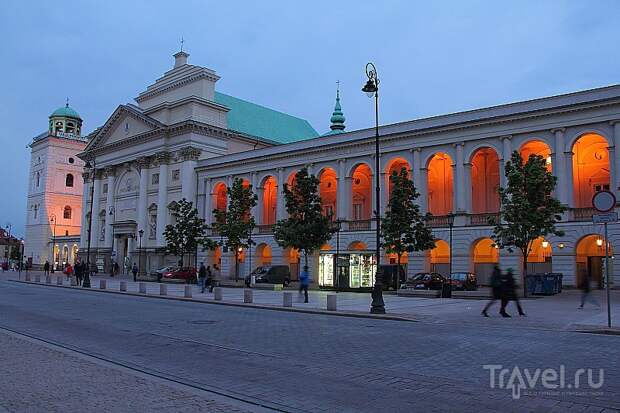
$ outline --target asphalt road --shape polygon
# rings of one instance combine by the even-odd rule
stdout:
[[[213,391],[235,398],[283,411],[393,412],[400,411],[599,411],[620,409],[620,336],[510,328],[509,321],[502,327],[488,327],[377,320],[283,312],[98,293],[0,281],[0,327],[26,334],[144,372]],[[537,380],[533,387],[521,386],[520,399],[513,399],[513,387],[503,388],[490,388],[490,370],[483,365],[501,365],[514,373],[514,368],[565,370],[566,378],[563,388],[550,389]],[[604,369],[604,381],[600,389],[585,386],[585,374],[580,389],[571,388],[575,371],[580,368],[593,369],[596,382],[600,369]],[[2,371],[4,363],[0,363],[0,374],[20,375],[19,370]],[[510,384],[508,373],[503,384]],[[27,392],[44,389],[22,389]]]

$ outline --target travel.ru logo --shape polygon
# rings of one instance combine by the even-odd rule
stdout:
[[[501,365],[493,364],[485,364],[482,369],[489,370],[490,378],[490,388],[511,389],[513,399],[520,399],[522,391],[528,391],[535,389],[539,386],[548,391],[555,391],[568,389],[572,392],[576,392],[580,389],[600,389],[604,383],[604,369],[598,369],[598,374],[595,374],[595,369],[587,368],[579,368],[572,374],[567,374],[566,369],[564,365],[560,365],[559,369],[551,368],[542,369],[538,368],[532,370],[527,368],[522,369],[517,366],[510,368],[505,368]]]

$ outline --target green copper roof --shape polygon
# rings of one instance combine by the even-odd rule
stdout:
[[[230,110],[227,115],[228,121],[228,129],[280,143],[288,143],[317,137],[318,133],[314,129],[306,120],[283,113],[240,99],[221,93],[215,91],[215,102],[222,105],[227,106]]]
[[[77,119],[81,119],[80,115],[72,108],[68,106],[68,104],[65,106],[57,109],[49,116],[52,117],[68,117]]]
[[[339,90],[337,88],[337,95],[334,110],[330,119],[331,123],[330,130],[331,131],[322,136],[331,135],[341,133],[343,133],[345,128],[345,123],[344,125],[346,119],[343,114],[340,103]]]

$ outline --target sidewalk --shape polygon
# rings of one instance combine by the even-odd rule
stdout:
[[[485,300],[404,297],[388,294],[383,295],[387,314],[424,322],[448,324],[467,324],[483,326],[505,326],[509,324],[516,327],[562,330],[597,329],[607,327],[607,311],[604,291],[596,290],[592,294],[602,306],[597,308],[588,303],[585,309],[578,309],[581,291],[566,290],[558,295],[522,301],[527,317],[518,317],[513,303],[508,304],[508,312],[514,315],[512,319],[504,319],[498,315],[499,301],[489,311],[490,318],[484,318],[479,314],[486,303]],[[293,292],[293,307],[298,309],[313,310],[326,310],[327,295],[337,294],[337,311],[364,314],[369,314],[371,298],[369,293],[339,292],[312,290],[309,294],[309,303],[302,303],[296,292]],[[127,281],[127,292],[139,293],[138,283],[128,276],[96,276],[91,279],[91,288],[98,291],[100,280],[106,280],[108,291],[120,291],[120,281]],[[253,290],[253,304],[282,308],[283,300],[283,291]],[[223,287],[223,303],[243,304],[244,289]],[[612,326],[619,327],[620,325],[620,298],[620,291],[616,290],[612,292]],[[217,303],[212,293],[200,293],[200,286],[192,285],[193,300]],[[167,284],[167,296],[183,298],[185,284]],[[160,295],[159,283],[146,281],[147,295]],[[17,280],[17,273],[6,272],[0,278]],[[64,277],[64,286],[70,285]],[[43,284],[45,278],[39,272]],[[31,272],[33,281],[35,272]],[[63,274],[53,274],[59,276]]]

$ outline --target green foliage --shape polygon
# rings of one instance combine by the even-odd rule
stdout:
[[[215,248],[216,244],[205,236],[208,227],[203,219],[199,217],[197,209],[193,207],[193,203],[183,198],[171,208],[171,214],[175,219],[175,224],[170,224],[165,227],[164,234],[167,244],[166,249],[168,253],[183,258],[186,254],[190,254],[196,251],[199,245],[203,250]]]
[[[514,151],[510,159],[505,166],[505,175],[507,179],[507,188],[499,188],[500,205],[500,221],[490,220],[495,225],[493,239],[500,248],[505,248],[511,251],[516,248],[521,251],[523,258],[523,275],[525,275],[527,264],[527,258],[535,239],[551,234],[563,237],[564,233],[556,228],[556,223],[561,219],[561,215],[566,209],[552,194],[558,179],[547,170],[546,160],[541,155],[531,155],[525,164],[518,151]]]
[[[318,193],[319,179],[315,176],[308,173],[307,168],[302,168],[295,176],[295,182],[291,187],[284,183],[284,193],[288,218],[277,222],[274,227],[274,236],[279,245],[284,248],[291,247],[303,252],[306,266],[307,264],[308,256],[328,241],[336,230],[331,224],[330,219],[322,214],[321,198]]]
[[[225,239],[222,243],[225,246],[235,252],[236,263],[238,262],[239,252],[239,248],[247,248],[254,243],[251,239],[251,235],[256,225],[255,218],[250,214],[251,210],[257,203],[257,195],[253,193],[251,185],[245,187],[241,178],[235,178],[231,187],[227,189],[227,196],[228,200],[227,209],[223,211],[216,209],[213,212],[215,216],[215,222],[212,227]],[[238,279],[238,266],[236,266],[236,279]]]
[[[381,231],[383,238],[383,245],[388,253],[395,253],[398,257],[398,264],[400,265],[401,257],[405,252],[410,253],[416,251],[422,251],[435,248],[435,244],[431,230],[426,224],[431,214],[422,215],[418,204],[414,202],[419,196],[413,182],[408,176],[407,170],[403,168],[399,173],[393,171],[390,178],[393,187],[385,216],[381,223]]]
[[[19,261],[21,258],[21,245],[19,244],[15,244],[11,246],[10,253],[10,259],[15,261]]]

